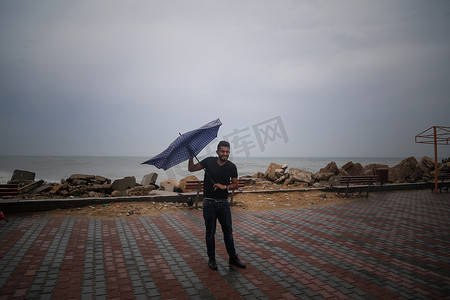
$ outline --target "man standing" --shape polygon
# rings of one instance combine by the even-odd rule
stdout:
[[[209,268],[216,270],[218,269],[215,257],[215,243],[216,221],[219,220],[223,231],[224,241],[229,257],[229,264],[242,268],[246,268],[245,264],[241,262],[236,253],[233,236],[231,212],[228,200],[228,191],[238,188],[237,179],[238,175],[236,165],[228,160],[230,152],[230,144],[226,141],[222,141],[218,144],[216,153],[219,157],[209,157],[202,160],[201,162],[194,164],[193,158],[190,158],[188,168],[189,172],[193,172],[205,169],[204,184],[203,214],[206,230],[206,240],[207,252],[209,259],[208,264]]]

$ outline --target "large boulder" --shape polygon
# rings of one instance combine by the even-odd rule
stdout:
[[[141,185],[144,186],[155,185],[156,181],[158,177],[158,174],[153,172],[154,173],[147,174],[144,176],[141,182]]]
[[[11,178],[11,182],[25,182],[34,181],[35,179],[35,173],[29,171],[21,170],[14,170],[13,174]]]
[[[162,181],[160,184],[160,189],[165,191],[172,192],[180,190],[180,187],[178,181],[174,179],[169,179]]]
[[[183,193],[189,191],[186,188],[187,181],[198,181],[199,179],[194,175],[190,175],[180,180],[179,185],[179,186]]]
[[[95,175],[93,180],[92,181],[92,182],[100,184],[110,184],[111,182],[111,180],[103,176]]]
[[[342,166],[342,168],[345,172],[347,174],[351,176],[358,176],[363,175],[364,171],[364,170],[363,166],[359,163],[354,163],[351,161]]]
[[[439,173],[450,173],[450,162],[445,162],[447,163],[443,163],[439,165],[438,170]]]
[[[328,181],[331,177],[339,174],[339,170],[336,163],[335,162],[331,162],[324,168],[322,168],[317,172],[313,175],[313,177],[315,180],[320,182],[324,181]]]
[[[315,180],[316,181],[328,181],[331,177],[336,176],[332,173],[330,172],[318,172],[314,174],[313,177]]]
[[[329,180],[330,187],[331,186],[338,186],[340,183],[340,181],[342,177],[339,175],[334,175],[336,176],[332,176]]]
[[[426,156],[425,156],[419,161],[419,165],[420,167],[424,173],[428,173],[432,172],[435,168],[435,161],[432,159]]]
[[[136,178],[133,176],[129,176],[131,177],[125,177],[121,179],[116,179],[112,184],[112,189],[115,190],[119,191],[124,193],[126,190],[134,188],[136,185]]]
[[[339,170],[336,163],[334,162],[330,162],[325,168],[321,168],[319,171],[319,173],[331,173],[335,175],[337,175],[339,174]]]
[[[304,171],[297,168],[292,168],[290,169],[289,170],[289,177],[290,183],[294,183],[299,182],[307,183],[308,185],[312,185],[314,182],[311,172]]]
[[[385,169],[389,169],[389,166],[384,164],[380,164],[372,163],[374,164],[369,164],[364,167],[363,170],[363,174],[366,175],[377,175],[376,172],[376,170]]]
[[[252,178],[260,179],[264,179],[264,173],[259,171],[259,172],[256,173],[252,175]]]
[[[77,185],[90,184],[88,183],[95,184],[110,184],[111,180],[103,176],[96,175],[80,174],[72,174],[67,180],[68,183],[72,185]]]
[[[269,180],[274,181],[275,181],[281,177],[284,176],[284,172],[287,167],[286,165],[280,165],[272,162],[269,166],[264,174],[264,177]],[[285,167],[284,169],[282,168]]]
[[[400,183],[405,182],[415,182],[421,177],[423,172],[417,160],[413,157],[410,157],[403,160],[395,166],[389,169],[389,181],[394,182]]]

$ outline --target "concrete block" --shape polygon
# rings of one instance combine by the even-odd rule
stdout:
[[[141,182],[141,185],[146,186],[150,185],[155,185],[158,175],[158,174],[153,172],[153,173],[148,174],[144,176]]]
[[[14,170],[13,174],[11,178],[11,181],[34,181],[35,179],[35,173],[27,171],[21,170]]]
[[[116,179],[112,184],[112,189],[115,190],[119,191],[124,192],[128,189],[134,188],[136,185],[136,178],[133,176],[129,177],[125,177],[121,179]]]

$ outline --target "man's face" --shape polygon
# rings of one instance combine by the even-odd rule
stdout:
[[[230,149],[231,148],[222,146],[215,152],[217,153],[220,160],[220,161],[225,162],[227,161],[230,153]]]

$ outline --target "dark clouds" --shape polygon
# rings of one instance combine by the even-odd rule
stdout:
[[[386,156],[433,155],[430,146],[414,144],[414,135],[433,125],[450,126],[448,122],[450,63],[450,6],[447,1],[313,1],[237,1],[211,2],[189,1],[117,1],[99,2],[77,1],[1,1],[0,6],[0,99],[2,107],[0,114],[1,134],[11,141],[1,146],[0,154],[79,155],[150,155],[159,152],[179,132],[187,131],[219,117],[224,124],[219,135],[224,136],[280,115],[285,126],[290,142],[276,139],[262,152],[255,149],[251,155],[260,156]],[[440,154],[450,157],[450,147],[440,147]]]

